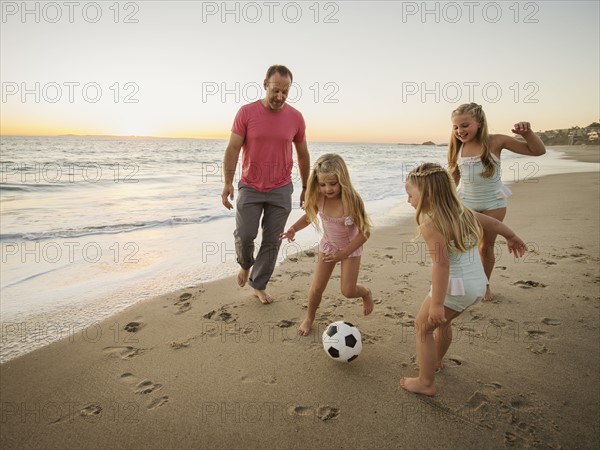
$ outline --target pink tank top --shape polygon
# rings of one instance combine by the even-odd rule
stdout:
[[[327,253],[332,253],[338,250],[345,248],[359,233],[358,227],[354,223],[351,217],[347,216],[344,210],[344,217],[334,218],[327,216],[323,213],[324,197],[319,204],[319,214],[323,227],[323,236],[320,242],[319,247],[320,252]],[[363,246],[361,246],[348,256],[351,257],[361,256],[363,251]]]

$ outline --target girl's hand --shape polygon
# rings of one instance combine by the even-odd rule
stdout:
[[[526,245],[518,236],[514,235],[509,239],[507,239],[507,246],[509,253],[513,254],[516,258],[523,256],[527,249]]]
[[[328,253],[324,255],[323,261],[328,263],[332,262],[336,263],[343,260],[347,258],[347,256],[343,250],[338,250],[332,253]]]
[[[516,124],[515,124],[513,129],[511,130],[514,134],[523,135],[531,131],[531,127],[529,122],[520,122]]]
[[[428,322],[432,325],[436,327],[442,325],[447,321],[445,317],[444,306],[442,305],[430,305],[429,311]]]
[[[295,235],[296,233],[294,229],[292,227],[285,232],[280,234],[279,238],[280,240],[287,239],[288,241],[289,242],[293,242],[295,239]]]

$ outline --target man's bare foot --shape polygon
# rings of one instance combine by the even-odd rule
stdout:
[[[262,290],[254,289],[254,295],[258,297],[262,304],[269,304],[273,302],[274,298],[268,294],[265,290]]]
[[[364,297],[362,297],[363,301],[363,312],[365,316],[370,314],[373,310],[374,308],[374,303],[372,293],[370,289],[368,289],[368,294]]]
[[[298,334],[301,336],[307,336],[309,333],[312,327],[313,320],[306,318],[298,328]]]
[[[489,284],[486,287],[486,292],[483,298],[484,303],[485,302],[489,302],[493,300],[494,298],[494,296],[492,292],[491,291]]]
[[[435,385],[427,386],[422,384],[419,378],[408,378],[402,377],[400,380],[401,387],[408,391],[433,397],[436,393]]]
[[[238,284],[240,287],[244,287],[247,282],[249,278],[249,274],[250,270],[248,269],[243,269],[243,268],[238,272],[237,279]]]

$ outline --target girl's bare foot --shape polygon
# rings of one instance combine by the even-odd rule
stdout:
[[[273,302],[274,298],[268,294],[265,290],[262,290],[254,289],[254,295],[258,297],[262,304],[269,304]]]
[[[313,320],[306,318],[299,327],[298,330],[298,334],[301,336],[307,336],[309,333],[312,327]]]
[[[247,282],[249,278],[249,269],[243,269],[243,268],[238,272],[237,279],[238,284],[240,287],[244,287]]]
[[[402,377],[400,380],[400,384],[402,388],[408,391],[433,397],[436,393],[435,385],[427,386],[423,385],[419,378],[408,378]]]
[[[374,303],[372,293],[370,289],[368,289],[368,294],[364,297],[362,297],[363,301],[363,312],[365,316],[370,314],[373,310],[374,308]]]
[[[486,292],[483,298],[484,303],[485,302],[489,302],[493,300],[494,298],[494,296],[490,289],[489,283],[486,287]]]

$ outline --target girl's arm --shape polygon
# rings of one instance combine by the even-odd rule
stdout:
[[[293,242],[295,237],[295,233],[305,228],[309,225],[306,214],[305,214],[297,220],[288,230],[280,234],[279,239],[282,240],[287,238],[288,242]]]
[[[359,232],[357,236],[344,248],[333,253],[325,255],[323,262],[337,262],[347,258],[351,254],[361,246],[369,239],[369,235],[366,236]]]
[[[506,225],[502,222],[489,216],[474,211],[475,216],[479,221],[483,228],[488,231],[491,231],[502,236],[506,239],[509,253],[514,254],[515,257],[521,257],[527,249],[526,244]]]
[[[545,145],[537,135],[531,130],[529,122],[518,122],[511,131],[516,134],[520,135],[526,140],[523,142],[519,141],[509,136],[503,135],[491,135],[490,138],[491,149],[498,149],[494,153],[499,154],[501,149],[505,148],[516,153],[529,156],[540,156],[546,153]]]
[[[422,236],[424,237],[432,263],[432,293],[428,320],[431,325],[440,325],[446,322],[444,307],[444,302],[448,287],[450,270],[447,245],[443,236],[436,228],[430,221],[420,227]]]

